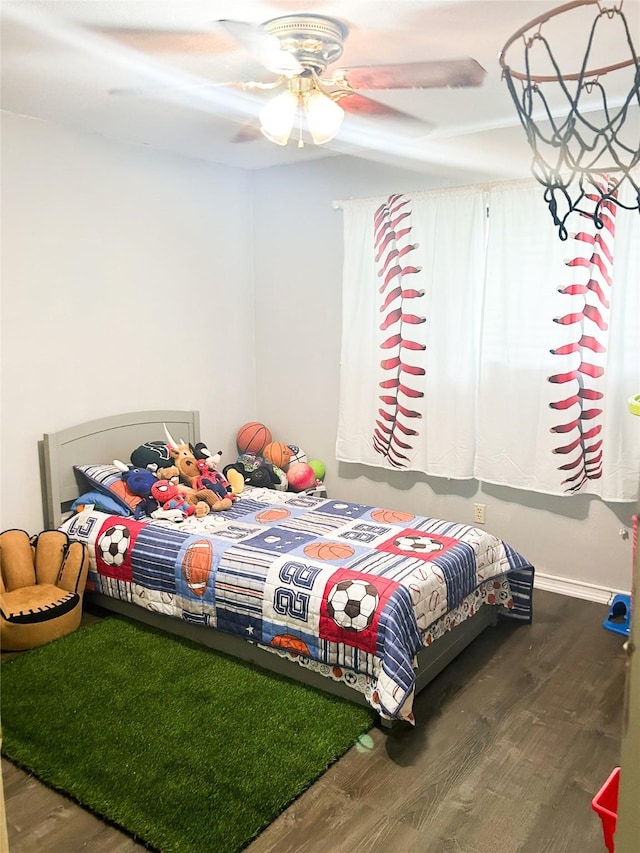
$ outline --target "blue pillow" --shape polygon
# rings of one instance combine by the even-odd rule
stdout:
[[[140,502],[141,498],[130,492],[122,478],[122,471],[118,468],[111,464],[94,464],[90,465],[80,465],[74,466],[81,494],[86,490],[96,491],[111,498],[120,506],[119,515],[132,515],[136,505]]]
[[[96,510],[107,512],[111,514],[125,517],[131,514],[129,509],[125,510],[119,502],[107,495],[96,491],[91,491],[83,494],[74,501],[71,507],[72,512],[77,512],[79,507],[84,506],[89,504],[93,504]]]

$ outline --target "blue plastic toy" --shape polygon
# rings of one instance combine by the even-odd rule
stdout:
[[[619,594],[614,596],[613,600],[610,606],[609,612],[607,617],[603,623],[604,628],[629,638],[630,633],[631,611],[631,599],[629,595],[623,594]]]

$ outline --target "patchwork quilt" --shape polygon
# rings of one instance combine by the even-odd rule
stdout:
[[[526,622],[531,620],[533,566],[505,542],[482,530],[460,524],[379,507],[266,489],[247,489],[229,509],[198,519],[191,517],[179,523],[118,516],[88,508],[64,522],[61,529],[88,546],[90,558],[88,589],[249,640],[335,677],[351,674],[346,683],[360,682],[372,706],[385,717],[412,720],[416,652],[484,604],[501,604],[501,616]]]

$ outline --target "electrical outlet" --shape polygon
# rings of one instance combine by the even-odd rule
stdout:
[[[485,524],[485,515],[486,505],[477,503],[474,506],[474,522],[477,524]]]

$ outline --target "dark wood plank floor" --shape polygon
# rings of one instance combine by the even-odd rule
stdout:
[[[536,590],[534,625],[514,627],[505,623],[487,631],[423,692],[416,702],[417,727],[402,726],[389,733],[374,728],[370,742],[352,749],[247,848],[248,853],[462,853],[604,853],[600,818],[590,809],[590,801],[619,759],[624,671],[620,637],[600,627],[608,609],[600,605]],[[132,853],[143,848],[123,834],[2,760],[10,853],[77,853]]]

